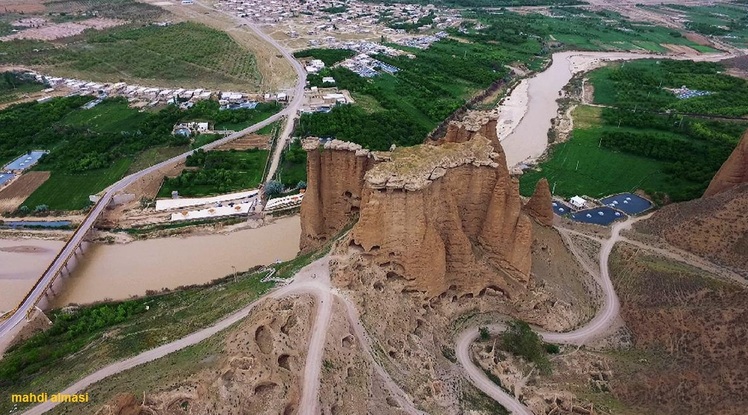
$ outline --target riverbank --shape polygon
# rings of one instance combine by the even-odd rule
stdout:
[[[502,102],[498,107],[499,117],[497,132],[507,157],[507,164],[510,169],[521,163],[534,163],[545,151],[548,145],[548,133],[551,127],[551,120],[557,116],[558,108],[557,99],[562,96],[562,90],[575,74],[587,72],[613,61],[653,58],[704,61],[716,61],[729,56],[725,54],[673,55],[662,55],[647,53],[617,52],[596,52],[568,51],[553,54],[551,65],[544,71],[521,81]]]
[[[83,304],[109,299],[123,299],[165,289],[172,289],[185,285],[200,284],[257,266],[292,259],[298,254],[300,231],[300,216],[292,216],[275,220],[261,227],[237,230],[224,233],[196,235],[177,238],[164,238],[140,240],[125,244],[104,245],[96,244],[90,246],[80,263],[65,282],[65,290],[51,302],[54,307],[61,307],[72,303]]]
[[[110,299],[123,299],[165,289],[172,289],[185,285],[200,284],[260,265],[266,265],[279,260],[289,260],[297,256],[300,233],[300,218],[296,215],[286,217],[216,226],[214,224],[154,232],[141,239],[123,232],[96,232],[91,239],[96,242],[87,246],[81,261],[73,271],[72,277],[66,278],[63,292],[53,301],[53,306],[63,306],[69,303],[87,303]],[[0,313],[12,309],[31,288],[70,236],[71,231],[21,230],[0,232],[0,297]]]

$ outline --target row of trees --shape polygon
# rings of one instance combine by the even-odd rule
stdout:
[[[297,135],[304,136],[332,137],[357,143],[372,150],[387,150],[393,143],[402,146],[409,146],[422,143],[427,134],[428,130],[413,122],[409,116],[401,112],[391,110],[385,111],[380,111],[370,114],[359,107],[350,105],[336,106],[330,113],[323,113],[305,114],[301,116],[297,129]]]

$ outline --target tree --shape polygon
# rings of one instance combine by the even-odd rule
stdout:
[[[40,204],[42,205],[37,205],[34,210],[34,213],[41,214],[39,213],[44,213],[48,212],[49,208],[48,205],[44,204]]]
[[[19,208],[19,213],[26,215],[31,211],[29,207],[25,205],[24,205]]]
[[[490,337],[490,333],[487,327],[483,326],[479,328],[479,331],[480,339],[486,341],[484,340],[488,340]]]
[[[266,198],[271,198],[271,197],[280,195],[284,191],[284,187],[282,183],[278,181],[269,181],[265,186],[263,190]]]
[[[307,187],[307,183],[304,181],[299,181],[296,187],[298,188],[296,189],[306,189]]]

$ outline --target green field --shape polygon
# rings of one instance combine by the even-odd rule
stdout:
[[[288,188],[294,188],[301,182],[307,182],[306,167],[306,152],[302,149],[300,141],[295,141],[290,144],[288,149],[283,153],[282,160],[277,173],[277,180],[283,183]]]
[[[88,196],[99,192],[123,177],[128,170],[131,160],[127,159],[121,159],[114,162],[109,168],[89,171],[81,174],[67,174],[53,171],[50,178],[24,201],[23,205],[27,206],[32,209],[38,205],[48,205],[50,210],[75,210],[82,209],[90,204]]]
[[[189,146],[183,145],[185,146],[159,146],[150,148],[138,154],[130,165],[127,174],[132,174],[181,154],[185,153],[190,150]]]
[[[154,25],[144,26],[130,25],[98,31],[90,31],[73,41],[53,43],[37,41],[16,41],[0,43],[0,64],[19,64],[37,66],[59,75],[104,82],[126,81],[131,83],[152,84],[158,79],[158,85],[223,89],[254,90],[259,85],[260,75],[253,55],[233,41],[226,33],[196,23],[184,22],[163,27]]]
[[[148,114],[129,107],[127,102],[118,100],[116,101],[105,101],[90,109],[74,111],[60,121],[61,124],[69,126],[81,127],[107,133],[118,133],[124,131],[129,131],[137,128],[137,126],[146,121]]]
[[[743,48],[748,47],[748,5],[744,3],[740,4],[736,2],[735,4],[718,4],[707,6],[686,6],[675,4],[667,4],[659,8],[666,7],[680,11],[686,14],[688,21],[685,26],[692,30],[708,36],[717,36],[721,39],[738,47]],[[649,6],[656,10],[657,6]]]
[[[608,66],[591,72],[588,77],[595,89],[594,102],[606,107],[578,106],[573,113],[574,129],[570,139],[551,148],[548,160],[540,164],[539,169],[525,173],[520,181],[522,195],[530,196],[539,178],[546,176],[555,194],[566,197],[585,194],[594,197],[640,189],[645,191],[658,203],[688,200],[700,197],[713,176],[732,151],[748,122],[737,119],[733,121],[710,117],[714,115],[740,116],[748,114],[745,97],[748,97],[748,85],[746,81],[721,74],[721,67],[715,64],[684,61],[662,61],[646,60]],[[666,89],[682,85],[701,90],[709,88],[711,95],[680,99]]]
[[[539,38],[547,42],[550,49],[559,46],[566,49],[581,50],[621,50],[663,52],[667,51],[661,43],[691,46],[695,49],[698,45],[682,36],[680,32],[658,26],[638,22],[634,23],[614,12],[604,10],[592,12],[581,8],[553,8],[553,17],[536,14],[519,15],[508,11],[491,14],[482,11],[475,14],[484,26],[481,30],[468,29],[467,37],[486,41],[513,42],[522,39]],[[560,42],[562,45],[553,45],[552,42]]]
[[[640,188],[655,189],[660,188],[667,184],[663,178],[662,163],[645,158],[613,151],[599,146],[600,128],[596,127],[587,129],[575,129],[572,137],[569,141],[555,145],[552,149],[551,156],[548,161],[541,164],[540,169],[525,173],[520,180],[520,192],[527,197],[533,193],[535,185],[541,178],[546,177],[555,195],[566,197],[578,195],[587,195],[593,197],[599,197],[615,193],[630,192]]]
[[[270,151],[255,149],[241,151],[233,150],[204,152],[200,149],[188,157],[186,165],[195,169],[186,170],[174,178],[166,178],[159,192],[157,197],[171,197],[172,191],[178,191],[180,196],[193,197],[199,197],[255,188],[261,183],[265,164]]]

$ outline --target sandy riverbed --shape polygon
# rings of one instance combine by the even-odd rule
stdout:
[[[689,55],[666,56],[652,54],[625,52],[571,52],[554,53],[552,64],[544,71],[530,78],[522,80],[502,102],[498,108],[499,120],[497,127],[498,136],[506,153],[507,163],[510,168],[522,162],[532,162],[544,153],[548,143],[547,134],[551,126],[551,120],[556,117],[558,109],[557,100],[562,89],[571,79],[574,74],[589,71],[612,61],[652,58],[673,59],[691,59],[701,61],[715,61],[725,58],[727,54]]]

